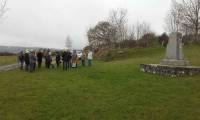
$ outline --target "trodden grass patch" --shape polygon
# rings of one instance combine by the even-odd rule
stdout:
[[[18,62],[17,56],[13,56],[15,55],[11,56],[0,56],[0,66],[5,65],[16,63]]]
[[[164,57],[164,49],[159,48],[139,50],[128,58],[124,59],[119,58],[111,62],[106,62],[96,61],[92,67],[81,67],[67,71],[63,71],[62,68],[58,68],[49,70],[43,68],[31,74],[20,70],[0,73],[0,120],[196,120],[200,119],[200,86],[200,75],[175,78],[165,76],[155,75],[139,72],[139,63],[159,63],[160,59]],[[200,65],[200,54],[194,54],[199,52],[199,47],[187,47],[185,50],[186,56],[194,65]],[[147,50],[149,54],[146,53]]]

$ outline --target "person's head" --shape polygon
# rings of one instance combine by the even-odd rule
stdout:
[[[51,52],[47,53],[50,55],[51,55]]]
[[[27,53],[29,53],[29,48],[28,50],[27,48],[25,53],[29,54]]]
[[[20,51],[20,54],[23,54],[23,51]]]

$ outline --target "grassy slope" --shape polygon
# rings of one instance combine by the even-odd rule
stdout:
[[[130,59],[118,60],[111,62],[96,62],[92,68],[80,68],[69,71],[63,71],[60,69],[50,70],[42,69],[32,74],[20,71],[13,71],[6,73],[0,73],[0,120],[95,120],[93,119],[102,120],[121,120],[126,119],[134,120],[132,119],[149,120],[195,120],[200,119],[199,115],[200,113],[200,77],[199,75],[191,77],[177,78],[166,77],[162,76],[143,73],[139,71],[139,63],[158,63],[163,56],[164,52],[164,49],[152,48],[151,49],[137,50],[137,53],[133,52]],[[185,50],[187,58],[190,58],[191,62],[196,65],[200,65],[200,60],[199,47],[189,47]]]
[[[15,56],[0,56],[0,66],[14,63],[17,63],[17,57]]]

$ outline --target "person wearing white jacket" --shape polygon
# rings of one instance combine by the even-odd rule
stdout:
[[[87,58],[88,60],[88,66],[92,66],[93,55],[92,51],[89,51],[88,54]]]

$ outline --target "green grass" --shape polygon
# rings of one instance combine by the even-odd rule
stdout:
[[[159,63],[160,59],[164,57],[164,49],[156,48],[151,48],[149,49],[140,49],[136,52],[132,51],[126,53],[132,52],[129,56],[130,58],[124,56],[118,58],[111,62],[106,62],[96,61],[91,68],[83,67],[69,71],[63,71],[61,68],[52,70],[41,69],[31,74],[20,70],[0,73],[0,120],[196,120],[200,119],[200,86],[200,75],[185,77],[175,78],[139,72],[139,63]],[[190,60],[192,64],[200,66],[200,54],[198,54],[200,49],[198,46],[190,46],[185,48],[186,57]]]
[[[17,56],[0,56],[0,66],[14,63],[17,63]]]

